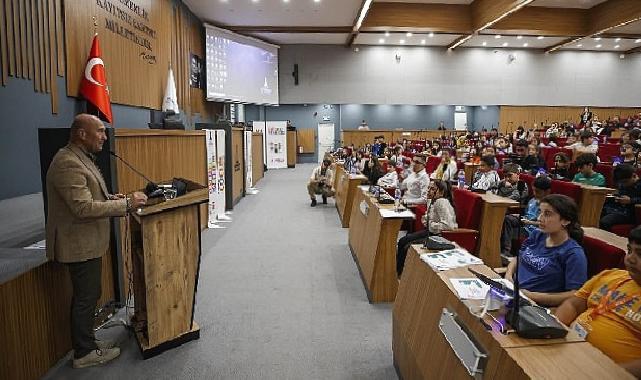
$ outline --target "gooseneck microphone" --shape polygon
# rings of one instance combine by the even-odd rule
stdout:
[[[109,150],[109,154],[115,157],[135,173],[148,182],[145,188],[145,194],[149,197],[159,196],[158,191],[159,189],[161,195],[163,190],[158,188],[158,185],[142,173],[113,151]]]

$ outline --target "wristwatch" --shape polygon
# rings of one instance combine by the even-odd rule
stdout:
[[[132,204],[131,197],[130,195],[126,195],[125,197],[126,203],[126,212],[129,212],[131,210]]]

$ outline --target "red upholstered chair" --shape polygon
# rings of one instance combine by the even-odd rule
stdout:
[[[641,224],[641,206],[636,206],[635,208],[636,224],[629,224],[613,225],[611,232],[623,237],[628,237],[631,230],[637,226]]]
[[[565,195],[573,199],[578,203],[581,195],[581,187],[575,183],[557,180],[553,180],[551,187],[551,194],[560,194]]]
[[[420,231],[425,229],[426,227],[423,225],[422,220],[423,216],[426,214],[427,210],[427,205],[423,204],[419,205],[417,205],[412,208],[412,212],[413,211],[415,215],[414,226],[414,231]]]
[[[597,155],[602,162],[613,162],[613,157],[616,157],[620,155],[620,144],[600,144]]]
[[[426,171],[429,175],[430,174],[436,170],[441,161],[441,157],[433,156],[429,156],[427,159],[426,167]]]
[[[566,145],[567,138],[559,138],[561,137],[557,138],[556,139],[555,141],[558,147],[562,147]]]
[[[451,231],[445,231],[441,234],[444,238],[457,243],[462,247],[472,253],[476,253],[477,249],[477,245],[479,238],[479,228],[482,210],[482,196],[465,189],[461,189],[457,187],[453,189],[453,193],[454,207],[456,211],[457,222],[459,229]]]
[[[521,180],[525,182],[528,187],[529,196],[533,196],[533,184],[535,177],[536,176],[529,174],[523,173],[519,175],[520,180]]]
[[[588,279],[606,269],[622,268],[623,258],[625,256],[626,252],[617,247],[613,246],[602,240],[585,236],[583,240],[583,245],[588,263]]]
[[[595,171],[602,174],[605,178],[606,182],[606,186],[610,188],[614,188],[615,184],[614,185],[613,174],[614,167],[612,164],[606,163],[598,163],[595,169]]]
[[[462,161],[457,161],[457,168],[460,172],[460,170],[464,170],[465,167],[465,163]]]

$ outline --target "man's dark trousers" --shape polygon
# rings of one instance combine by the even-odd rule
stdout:
[[[97,304],[101,294],[101,277],[102,257],[80,262],[67,263],[72,281],[73,289],[73,295],[71,309],[71,324],[72,346],[74,350],[74,358],[80,358],[90,353],[97,348],[95,341],[94,329],[94,316]]]

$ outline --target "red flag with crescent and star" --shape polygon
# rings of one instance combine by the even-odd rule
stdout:
[[[86,65],[80,87],[80,94],[90,103],[98,109],[99,113],[99,117],[112,124],[112,114],[109,94],[107,84],[104,63],[101,57],[101,51],[99,45],[97,33],[93,39],[92,45]]]

